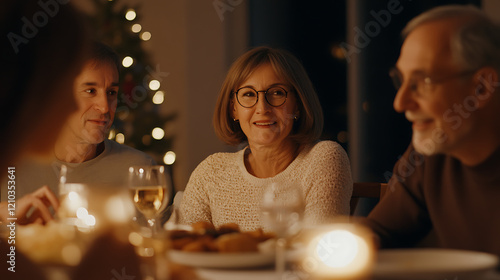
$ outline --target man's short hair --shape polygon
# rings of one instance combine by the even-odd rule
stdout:
[[[121,69],[121,65],[120,60],[118,55],[112,48],[105,44],[101,42],[95,42],[93,43],[89,56],[89,60],[93,60],[97,62],[104,62],[109,63],[116,66],[118,73]]]
[[[463,20],[463,24],[456,31],[451,38],[450,44],[452,56],[456,63],[466,70],[475,70],[485,66],[490,66],[496,69],[500,74],[500,27],[497,23],[492,21],[483,11],[472,5],[447,5],[437,7],[425,12],[411,20],[402,31],[403,38],[407,38],[408,34],[421,25],[429,22],[447,20]]]

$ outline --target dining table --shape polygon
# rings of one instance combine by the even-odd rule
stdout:
[[[257,279],[262,280],[276,280],[278,279],[295,280],[316,279],[312,276],[300,271],[287,270],[281,278],[276,275],[273,267],[261,267],[263,268],[245,269],[231,269],[209,268],[195,268],[194,270],[199,279],[208,280],[253,280]],[[500,272],[496,271],[489,271],[480,276],[474,276],[466,278],[467,277],[454,276],[450,278],[433,278],[430,276],[421,278],[421,279],[452,280],[462,280],[466,279],[475,280],[500,280]],[[385,276],[381,275],[372,275],[364,280],[372,279],[374,280],[415,279],[419,279],[418,277],[414,278],[410,275],[406,278],[395,278],[388,275]]]
[[[379,250],[368,274],[348,279],[378,280],[425,280],[500,280],[500,270],[497,257],[486,253],[471,251],[443,249],[421,248],[399,249]],[[289,262],[285,272],[280,277],[275,270],[273,262],[261,266],[237,268],[231,267],[224,267],[223,263],[206,262],[194,263],[191,259],[191,266],[198,279],[209,280],[251,280],[255,279],[264,280],[278,280],[333,279],[347,279],[343,277],[322,277],[305,270],[296,260]],[[170,258],[169,262],[175,262],[176,258]],[[177,259],[184,263],[186,263],[183,259]],[[225,265],[231,263],[226,261]]]
[[[259,247],[259,252],[224,253],[210,252],[186,252],[173,249],[166,254],[169,262],[181,264],[192,268],[199,279],[210,280],[236,280],[255,279],[264,280],[269,279],[290,280],[315,279],[402,280],[500,280],[500,264],[498,256],[484,252],[447,248],[421,248],[379,249],[374,246],[365,246],[366,251],[362,250],[364,243],[369,244],[372,239],[362,234],[365,228],[352,224],[338,224],[336,226],[311,230],[290,244],[286,251],[286,269],[280,276],[275,269],[276,260],[273,247],[265,246]],[[323,239],[330,234],[342,232],[352,234],[355,241],[353,245],[354,251],[350,251],[349,244],[349,236],[344,236],[336,241]],[[274,240],[268,240],[266,245],[272,245]]]
[[[250,279],[268,280],[339,279],[347,279],[338,275],[329,277],[328,272],[337,272],[338,268],[327,269],[318,274],[319,269],[304,266],[304,260],[312,258],[310,247],[314,238],[333,232],[349,232],[359,245],[371,240],[362,227],[353,223],[341,223],[304,230],[301,238],[294,239],[297,247],[290,246],[287,251],[287,268],[280,277],[274,269],[275,259],[274,250],[251,252],[236,252],[232,254],[217,252],[188,252],[174,249],[170,240],[164,237],[148,238],[137,221],[131,222],[134,212],[126,209],[134,209],[129,204],[129,193],[108,194],[101,192],[89,201],[89,210],[85,217],[95,215],[94,223],[70,225],[61,221],[53,221],[43,226],[34,224],[17,227],[15,233],[16,264],[21,276],[24,272],[28,276],[16,279],[33,279],[30,274],[44,273],[45,279],[56,280],[88,279],[183,280],[201,279],[206,280],[243,280]],[[368,247],[371,258],[364,262],[363,280],[427,279],[438,280],[500,280],[500,274],[498,256],[480,252],[459,250],[424,248],[377,250],[373,246]],[[0,279],[11,279],[5,268],[7,253],[10,248],[6,241],[13,231],[0,223],[0,261],[2,261]],[[155,253],[151,255],[143,254],[140,249],[145,246],[154,248]],[[174,222],[172,229],[177,230],[188,230]],[[316,265],[321,264],[324,260],[315,259]],[[355,272],[361,267],[353,267]]]
[[[285,279],[290,280],[315,279],[308,275],[291,271],[286,271],[283,278],[278,278],[273,268],[265,268],[249,269],[233,270],[202,268],[198,268],[195,270],[200,280],[201,279],[206,280],[253,280],[257,279],[262,280],[270,280]],[[490,272],[479,278],[471,278],[474,280],[500,280],[500,273],[496,272]],[[387,278],[373,276],[367,279],[379,280],[390,279],[396,279],[391,277]],[[453,278],[449,278],[446,280],[461,280],[466,278],[455,277]],[[441,278],[441,280],[445,280],[445,278]],[[428,279],[427,277],[422,279]],[[402,280],[407,278],[403,278]]]
[[[172,257],[172,249],[166,248],[162,256],[144,257],[138,256],[133,245],[129,241],[117,239],[115,233],[109,232],[95,239],[82,257],[78,264],[74,266],[53,266],[26,259],[28,266],[21,266],[21,253],[29,253],[29,249],[23,252],[19,251],[17,257],[19,269],[25,269],[20,273],[36,273],[38,268],[46,272],[46,279],[54,280],[65,279],[119,279],[123,276],[129,276],[135,279],[162,280],[193,280],[197,279],[208,280],[269,280],[294,280],[317,279],[315,275],[297,265],[297,259],[288,263],[287,269],[280,278],[274,270],[274,259],[268,259],[263,262],[259,262],[254,258],[249,258],[249,263],[237,267],[229,265],[233,261],[228,261],[228,257],[219,259],[223,253],[206,253],[209,259],[214,260],[210,263],[198,262],[186,252],[187,260]],[[498,258],[492,255],[479,252],[442,249],[424,249],[417,248],[400,250],[378,250],[371,271],[363,280],[425,279],[444,280],[500,280],[500,270],[498,270]],[[148,276],[144,269],[145,264],[157,271],[163,269],[163,277],[155,277],[153,272]],[[59,275],[74,275],[69,278],[63,278]],[[418,260],[413,256],[424,253]],[[241,253],[240,258],[250,254]],[[446,267],[445,275],[440,269]],[[10,276],[3,271],[0,275]],[[2,261],[5,255],[2,251]],[[4,239],[0,244],[5,245]],[[343,278],[328,278],[332,279],[345,279]]]

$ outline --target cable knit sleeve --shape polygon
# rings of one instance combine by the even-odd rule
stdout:
[[[212,222],[208,187],[210,183],[211,178],[210,165],[211,157],[209,157],[201,163],[198,166],[192,173],[185,190],[184,193],[180,208],[180,223],[188,225],[200,221],[205,221]]]
[[[331,141],[323,141],[316,144],[308,155],[306,161],[308,162],[306,175],[303,179],[305,201],[306,205],[305,214],[305,221],[309,224],[319,224],[329,222],[334,217],[340,215],[349,215],[350,205],[350,200],[352,193],[352,188],[353,184],[352,179],[349,160],[345,151],[338,143]]]

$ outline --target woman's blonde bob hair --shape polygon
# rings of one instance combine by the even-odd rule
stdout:
[[[247,141],[247,137],[243,132],[238,122],[234,121],[232,115],[232,111],[234,102],[234,93],[248,78],[258,67],[267,64],[271,65],[277,76],[284,80],[292,87],[289,94],[296,94],[297,104],[299,111],[299,118],[295,121],[293,130],[289,136],[292,140],[302,145],[316,142],[321,135],[323,128],[323,114],[319,100],[311,82],[305,70],[302,65],[295,56],[288,52],[283,50],[266,47],[257,47],[247,52],[238,58],[232,65],[228,72],[219,94],[215,110],[213,121],[214,128],[218,137],[225,142],[231,145],[237,145]]]

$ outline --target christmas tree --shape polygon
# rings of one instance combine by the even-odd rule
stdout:
[[[111,1],[105,0],[93,0],[95,14],[91,15],[90,20],[97,40],[106,44],[115,50],[122,60],[123,67],[120,74],[121,92],[118,99],[117,109],[113,126],[110,132],[109,138],[148,153],[159,163],[172,164],[175,160],[175,154],[168,152],[171,148],[173,137],[166,137],[164,131],[167,122],[175,118],[175,113],[167,115],[160,114],[160,107],[164,100],[164,93],[161,89],[161,80],[166,77],[169,73],[156,72],[150,57],[142,45],[151,38],[151,34],[143,29],[140,23],[139,6],[133,7],[123,4],[118,0]]]

